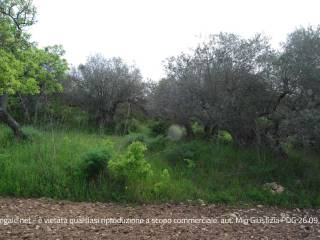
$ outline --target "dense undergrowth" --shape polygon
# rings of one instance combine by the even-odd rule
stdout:
[[[106,135],[59,129],[40,130],[30,127],[23,128],[28,136],[28,140],[17,143],[9,129],[0,125],[0,195],[5,196],[30,197],[46,197],[79,201],[157,202],[197,202],[202,201],[210,203],[279,205],[289,207],[320,207],[320,156],[290,149],[288,159],[279,159],[269,154],[260,152],[255,149],[238,149],[222,134],[221,139],[205,140],[200,139],[173,141],[162,135],[153,135],[146,126],[141,128],[140,133],[133,133],[123,136]],[[286,188],[282,194],[272,194],[262,186],[269,182],[277,182]]]

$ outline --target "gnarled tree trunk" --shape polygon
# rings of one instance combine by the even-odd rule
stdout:
[[[4,95],[0,95],[0,121],[1,121],[8,125],[12,130],[14,134],[17,139],[22,139],[26,137],[26,136],[23,132],[19,123],[15,121],[13,117],[7,112],[7,96],[5,93]]]

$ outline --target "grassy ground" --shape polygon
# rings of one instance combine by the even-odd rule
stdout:
[[[57,130],[50,130],[42,131],[29,127],[25,128],[30,140],[16,143],[9,129],[0,125],[0,195],[5,196],[32,197],[46,197],[84,201],[107,201],[152,202],[173,201],[171,202],[201,201],[213,203],[246,204],[258,203],[268,205],[279,205],[289,207],[297,206],[302,207],[320,207],[320,156],[291,151],[288,159],[279,159],[267,154],[258,154],[256,150],[240,150],[227,143],[197,139],[192,141],[180,141],[174,142],[162,137],[152,137],[146,128],[140,133],[132,134],[120,137],[92,134],[77,131]],[[153,175],[129,188],[113,180],[106,174],[101,174],[96,181],[88,181],[78,170],[87,152],[93,149],[103,149],[107,140],[114,142],[116,153],[121,154],[131,142],[138,140],[144,142],[148,148],[144,158],[151,164]],[[278,194],[272,194],[263,188],[263,184],[274,181],[285,187],[285,192]]]

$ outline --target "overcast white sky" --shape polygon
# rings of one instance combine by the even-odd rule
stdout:
[[[236,33],[246,37],[252,36],[255,32],[261,32],[272,38],[272,42],[275,46],[286,39],[286,35],[297,27],[320,24],[320,0],[314,0],[170,0],[38,0],[33,0],[38,9],[38,23],[31,28],[32,39],[42,46],[57,44],[62,44],[66,51],[66,57],[69,63],[75,65],[85,62],[88,55],[100,53],[107,57],[120,56],[129,63],[134,63],[140,68],[144,78],[152,78],[156,80],[163,76],[162,60],[170,56],[175,55],[194,46],[209,34],[219,33],[220,31]]]

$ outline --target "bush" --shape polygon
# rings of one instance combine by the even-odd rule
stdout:
[[[82,176],[84,176],[87,181],[96,181],[99,177],[100,176],[104,174],[107,174],[107,166],[109,161],[112,157],[113,155],[109,148],[104,148],[102,149],[94,149],[87,152],[82,163],[81,164],[80,169]]]
[[[147,162],[144,157],[144,153],[147,149],[146,145],[140,142],[133,142],[128,148],[125,154],[119,156],[109,161],[108,168],[113,178],[120,183],[123,183],[127,185],[136,183],[143,180],[149,176],[153,174],[150,163]]]
[[[228,131],[219,131],[217,137],[218,142],[226,144],[234,142],[233,141],[233,139],[231,135]]]
[[[192,125],[192,131],[193,131],[195,135],[200,136],[204,133],[204,130],[202,125],[197,122],[193,122]]]
[[[153,136],[164,135],[168,134],[167,133],[167,131],[169,127],[169,123],[162,121],[157,121],[155,122],[150,126],[151,132]]]

